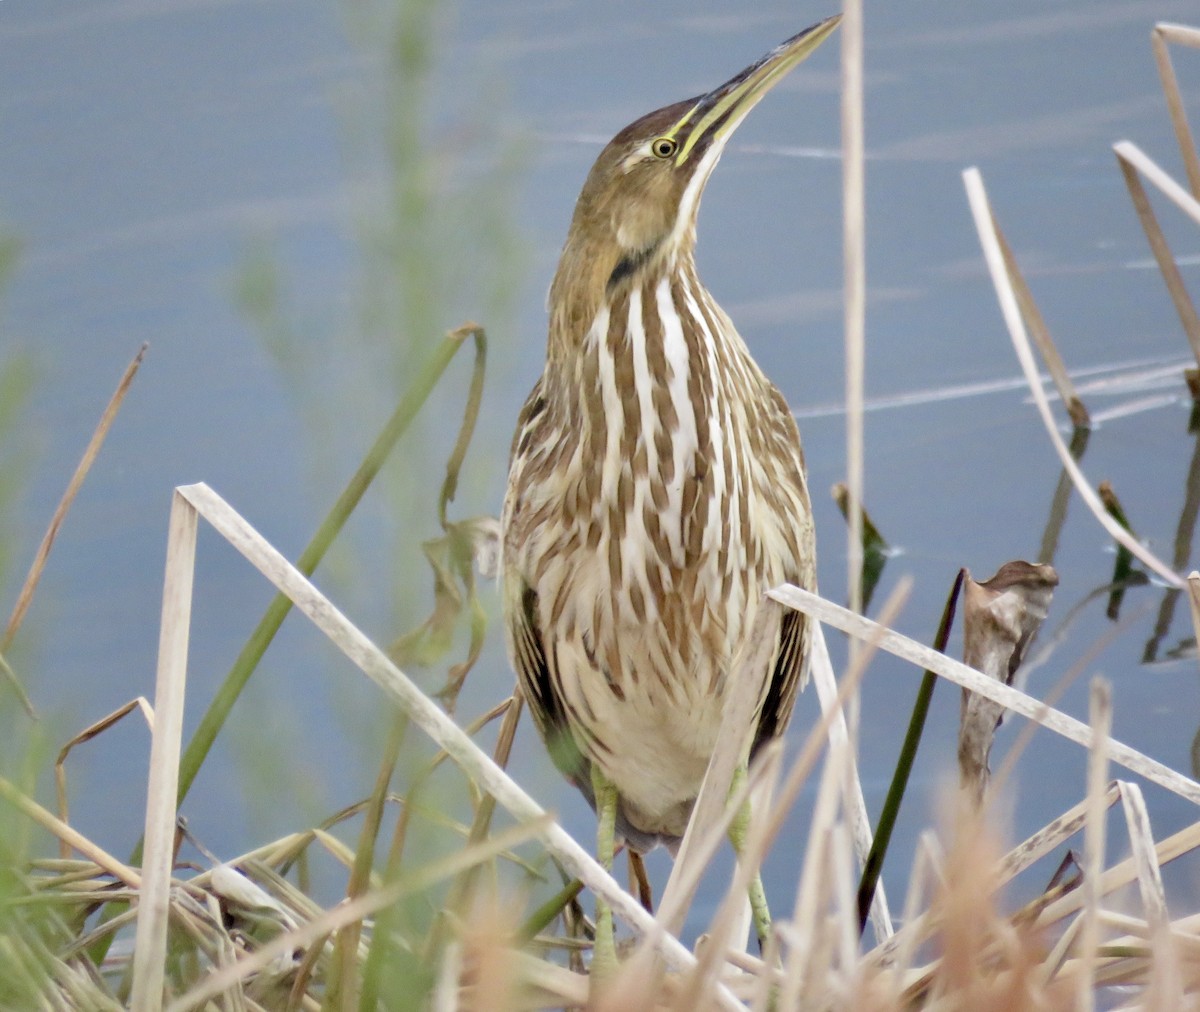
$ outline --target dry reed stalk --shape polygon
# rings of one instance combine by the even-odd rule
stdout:
[[[656,961],[657,935],[679,933],[688,907],[709,864],[726,839],[732,820],[760,783],[776,774],[781,747],[777,742],[766,745],[752,768],[746,782],[727,797],[727,803],[706,826],[695,822],[696,828],[688,827],[694,838],[690,858],[682,873],[677,876],[673,867],[671,879],[660,903],[653,930],[642,935],[632,954],[622,963],[620,975],[608,984],[602,997],[600,1009],[622,1009],[642,995],[655,992],[662,982],[661,968]],[[699,962],[705,959],[702,953]]]
[[[716,914],[709,924],[705,944],[698,953],[697,966],[685,976],[682,989],[674,1005],[682,1010],[695,1008],[715,984],[719,972],[725,961],[725,955],[732,943],[744,951],[747,926],[741,913],[747,905],[748,890],[766,854],[767,820],[760,816],[752,820],[731,881]],[[772,743],[757,771],[761,776],[755,780],[770,783],[778,777],[782,748],[781,743]],[[745,786],[747,799],[756,785],[748,783]],[[727,807],[731,815],[739,810],[732,803]],[[741,938],[735,940],[735,934],[740,928]]]
[[[881,966],[891,979],[891,987],[897,992],[902,989],[904,976],[911,970],[918,948],[923,939],[919,929],[925,916],[921,911],[922,905],[929,903],[937,885],[945,881],[945,854],[935,833],[927,828],[919,837],[902,920],[903,927],[884,943],[876,947],[867,964]]]
[[[837,686],[822,629],[818,628],[813,637],[811,662],[814,682],[823,713],[831,710],[833,719],[829,732],[831,742],[850,741],[849,730],[842,707],[837,704]],[[857,773],[854,748],[848,748],[844,753],[849,769],[847,807],[853,832],[853,839],[860,866],[865,866],[872,847],[872,830],[860,779]],[[872,925],[878,940],[889,938],[893,930],[885,889],[881,881],[877,884],[871,907]],[[886,627],[894,620],[911,592],[912,578],[901,579],[880,611],[880,625]],[[869,655],[860,659],[852,652],[851,669],[858,671],[856,678],[863,674],[867,663],[879,645],[873,638]]]
[[[852,636],[869,639],[877,636],[881,648],[923,669],[930,670],[963,688],[984,696],[1060,735],[1085,747],[1091,747],[1092,732],[1086,724],[1039,701],[1020,690],[1002,684],[947,656],[807,591],[789,584],[769,591],[770,596]],[[1126,768],[1196,804],[1200,804],[1200,784],[1128,746],[1114,740],[1110,743],[1109,758]]]
[[[103,444],[148,348],[148,344],[143,344],[125,370],[96,427],[53,515],[47,530],[38,548],[0,642],[0,655],[6,655],[23,620],[41,577],[50,551],[68,512]],[[23,699],[23,703],[32,714],[27,698]]]
[[[862,506],[864,499],[864,443],[863,398],[865,359],[865,303],[866,299],[864,126],[863,99],[863,16],[861,0],[844,0],[841,27],[841,106],[843,173],[844,334],[846,373],[847,474],[848,504],[848,583],[850,607],[856,611],[862,611]],[[851,658],[858,646],[851,642]]]
[[[0,799],[6,801],[32,821],[93,863],[100,869],[133,890],[141,889],[142,876],[45,809],[30,798],[6,778],[0,776]]]
[[[992,223],[994,219],[979,170],[972,167],[964,171],[963,177],[968,199],[984,255],[1002,313],[1031,393],[1052,443],[1081,497],[1106,531],[1172,587],[1181,588],[1182,582],[1179,576],[1129,534],[1108,514],[1095,491],[1070,453],[1056,426],[1040,380],[1011,280],[1008,276]]]
[[[1111,691],[1106,680],[1095,678],[1090,689],[1090,713],[1093,738],[1087,769],[1087,801],[1085,813],[1083,878],[1080,889],[1083,907],[1079,946],[1079,957],[1082,970],[1076,981],[1076,1003],[1081,1012],[1091,1012],[1094,1006],[1094,970],[1099,942],[1100,888],[1106,845],[1105,798],[1108,775],[1108,760],[1107,747],[1112,721]]]
[[[182,736],[197,525],[197,513],[177,490],[172,497],[154,705],[155,718],[151,743],[149,781],[145,814],[145,843],[133,966],[131,1006],[133,1012],[155,1012],[162,1005],[170,900],[171,874],[174,854],[179,765]]]
[[[1170,42],[1200,48],[1200,30],[1188,26],[1159,22],[1151,33],[1152,49],[1167,103],[1170,117],[1184,163],[1192,194],[1200,200],[1200,164],[1167,45]]]
[[[148,701],[142,696],[138,696],[111,713],[90,725],[67,741],[60,750],[55,763],[54,772],[59,818],[65,823],[69,822],[69,817],[65,763],[68,756],[75,747],[89,741],[121,720],[136,708],[140,710],[149,728],[153,733],[154,719],[153,710]],[[70,855],[70,847],[61,838],[59,842],[60,857],[68,859]]]
[[[1157,932],[1169,929],[1169,918],[1164,887],[1158,862],[1148,813],[1141,790],[1136,784],[1119,782],[1122,806],[1130,843],[1131,857],[1136,869],[1141,903],[1151,932]]]
[[[342,902],[291,931],[280,934],[233,965],[206,977],[188,992],[176,998],[166,1006],[166,1012],[186,1012],[223,993],[238,981],[264,969],[274,960],[297,949],[304,949],[318,940],[392,905],[407,895],[424,891],[474,865],[494,857],[498,852],[537,837],[551,822],[551,817],[544,813],[535,818],[500,832],[485,842],[454,853],[419,869],[390,884],[364,894],[355,900]]]
[[[1034,833],[1007,853],[1000,861],[999,885],[1004,885],[1080,831],[1084,826],[1089,808],[1096,801],[1089,796]],[[1103,800],[1106,809],[1116,803],[1121,793],[1118,781],[1107,785]]]
[[[823,954],[821,942],[826,939],[824,911],[827,905],[830,880],[829,868],[834,826],[838,819],[841,805],[843,754],[848,748],[848,742],[830,740],[810,824],[789,927],[788,957],[784,965],[784,981],[781,993],[783,1008],[796,1008],[802,991],[814,991],[820,988],[821,977],[815,972]]]
[[[1132,627],[1146,610],[1140,611],[1128,616],[1119,623],[1112,623],[1103,634],[1092,641],[1085,651],[1052,685],[1042,696],[1042,703],[1049,707],[1055,706],[1071,686],[1086,672],[1092,669],[1097,661],[1120,635]],[[996,791],[1000,792],[1013,774],[1021,757],[1038,729],[1038,724],[1028,722],[1020,729],[1011,747],[1007,750],[1004,761],[995,777]],[[1020,681],[1027,685],[1031,671],[1046,660],[1054,647],[1051,643],[1039,657],[1023,666]],[[1081,613],[1085,604],[1106,591],[1102,587],[1088,596],[1073,609],[1072,615]],[[1073,619],[1070,614],[1062,625],[1068,626]]]
[[[1145,175],[1155,186],[1200,224],[1200,203],[1134,145],[1127,140],[1114,144],[1114,151],[1134,207],[1190,345],[1195,360],[1200,366],[1200,319],[1189,295],[1177,262],[1163,233],[1141,181],[1141,175]]]
[[[1171,176],[1131,141],[1125,140],[1113,144],[1113,150],[1119,160],[1134,169],[1148,180],[1165,196],[1196,224],[1200,224],[1200,198],[1194,197]]]
[[[1003,232],[993,217],[992,225],[1004,260],[1007,273],[1012,282],[1021,312],[1032,334],[1048,373],[1053,381],[1072,421],[1077,428],[1085,428],[1090,425],[1089,414],[1078,394],[1037,304]]]
[[[1200,848],[1200,821],[1154,844],[1153,848],[1155,860],[1159,867]],[[1133,883],[1138,875],[1138,865],[1132,855],[1105,870],[1102,877],[1101,892],[1106,895]],[[1066,895],[1048,905],[1038,918],[1038,925],[1050,925],[1069,917],[1081,910],[1081,899],[1077,892]]]

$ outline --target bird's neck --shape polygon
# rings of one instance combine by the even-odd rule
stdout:
[[[563,250],[549,296],[550,319],[549,324],[548,360],[554,366],[571,367],[604,317],[611,320],[614,314],[627,312],[631,294],[640,291],[645,301],[665,278],[670,283],[676,281],[704,292],[698,281],[693,257],[694,239],[690,233],[681,242],[671,236],[638,248],[626,248],[612,242],[600,243],[571,237]]]

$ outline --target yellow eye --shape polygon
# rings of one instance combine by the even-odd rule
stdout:
[[[674,155],[678,147],[677,141],[670,137],[661,137],[654,140],[651,144],[651,150],[654,155],[661,159],[667,159]]]

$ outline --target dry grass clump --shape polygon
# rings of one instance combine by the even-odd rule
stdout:
[[[1136,767],[1149,779],[1196,800],[1200,786],[1109,739],[1107,695],[1099,686],[1091,726],[1083,729],[1091,755],[1088,798],[1003,856],[986,829],[986,811],[961,794],[944,846],[932,831],[922,837],[899,932],[881,916],[875,949],[861,947],[852,852],[859,794],[841,711],[876,648],[915,658],[945,678],[1029,714],[1051,729],[1070,719],[983,672],[974,671],[832,603],[790,587],[772,595],[861,637],[860,663],[836,686],[822,719],[786,771],[775,749],[754,769],[748,787],[767,799],[721,909],[692,952],[664,927],[686,905],[669,886],[656,919],[607,875],[516,783],[289,564],[208,488],[194,486],[177,491],[170,583],[193,565],[194,525],[177,514],[204,516],[389,694],[480,789],[472,826],[457,827],[464,844],[437,856],[356,875],[357,854],[326,826],[306,830],[195,874],[175,864],[179,832],[171,806],[170,833],[151,834],[140,872],[99,853],[90,862],[36,862],[12,881],[5,907],[7,978],[31,1007],[122,1007],[165,1008],[392,1008],[404,994],[437,1008],[593,1007],[598,1008],[1061,1008],[1085,1006],[1097,991],[1120,987],[1187,1001],[1200,981],[1200,917],[1169,920],[1159,866],[1200,845],[1200,823],[1156,845],[1137,785],[1107,779],[1110,760]],[[745,954],[741,905],[746,877],[773,843],[800,788],[823,762],[791,913],[778,906],[773,942],[762,959]],[[641,939],[612,979],[591,981],[584,970],[589,929],[568,887],[534,910],[557,866],[607,898]],[[1014,913],[1002,907],[1007,886],[1082,832],[1084,855],[1032,903]],[[323,909],[300,888],[300,869],[320,855],[345,868],[346,899]],[[717,825],[692,825],[677,871],[684,879],[704,871],[722,833]],[[1106,819],[1120,800],[1132,857],[1105,867]],[[4,795],[54,833],[69,829],[8,784]],[[128,913],[98,921],[96,911],[137,898],[137,930],[133,959],[128,951]],[[146,918],[156,868],[165,875],[164,917]],[[511,823],[495,829],[485,795],[509,812]],[[815,678],[832,684],[826,652],[817,646]],[[370,798],[346,812],[375,825]],[[398,826],[429,815],[405,804]],[[155,740],[172,727],[156,706]],[[384,790],[379,799],[386,809],[401,802]],[[503,710],[507,726],[519,711],[512,703]],[[398,980],[389,967],[408,966]]]

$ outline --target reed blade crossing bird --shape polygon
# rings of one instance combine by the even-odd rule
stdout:
[[[598,859],[611,869],[616,837],[638,852],[679,844],[704,776],[729,695],[750,692],[757,700],[753,730],[741,754],[740,776],[759,747],[784,731],[807,672],[808,627],[803,615],[787,610],[772,628],[773,658],[749,686],[729,683],[766,589],[785,581],[811,589],[815,583],[814,534],[799,431],[783,396],[759,369],[731,321],[700,282],[693,257],[699,201],[706,183],[733,131],[767,91],[832,33],[841,17],[830,18],[791,38],[711,93],[649,113],[619,132],[600,154],[583,185],[549,296],[549,333],[545,368],[518,417],[502,521],[502,593],[509,653],[536,724],[557,767],[583,792],[598,813]],[[615,963],[611,912],[598,901],[595,965]],[[760,944],[770,925],[760,881],[750,896]]]

